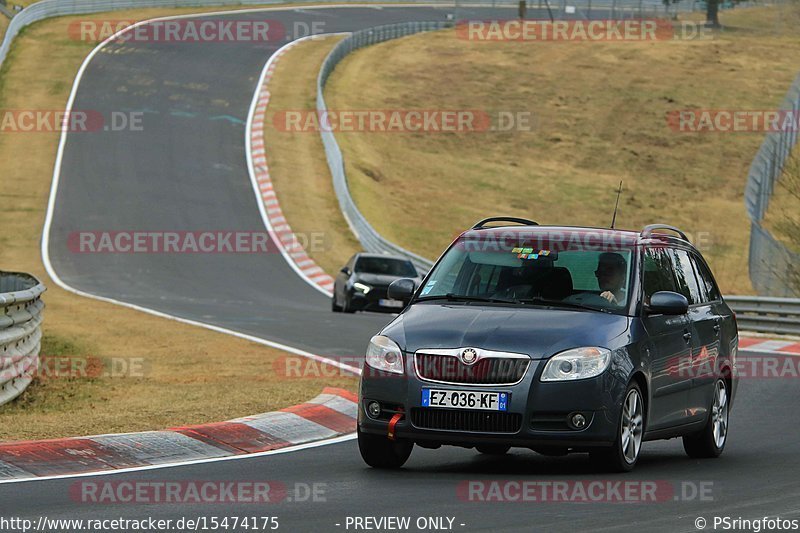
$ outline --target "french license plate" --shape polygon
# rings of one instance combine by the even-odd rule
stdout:
[[[380,299],[378,304],[384,307],[401,308],[404,306],[403,301],[399,300],[385,299]]]
[[[507,411],[510,394],[503,392],[488,392],[432,389],[424,388],[422,391],[422,407],[433,407],[465,409],[501,411]]]

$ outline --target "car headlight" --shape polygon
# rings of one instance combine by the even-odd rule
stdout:
[[[353,285],[354,288],[359,291],[366,295],[373,288],[370,286],[359,282],[355,282]]]
[[[379,335],[371,338],[366,354],[366,364],[375,369],[387,372],[400,374],[404,373],[403,357],[399,346],[393,341],[387,337]]]
[[[560,381],[586,379],[597,376],[606,370],[611,360],[611,351],[607,349],[598,347],[581,347],[562,352],[552,357],[547,363],[541,377],[541,381]]]

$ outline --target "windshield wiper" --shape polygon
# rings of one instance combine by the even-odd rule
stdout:
[[[476,296],[460,295],[453,293],[448,293],[444,295],[421,296],[414,301],[423,301],[441,299],[445,299],[449,301],[480,302],[493,303],[519,304],[521,300],[482,297]]]
[[[613,314],[610,310],[578,303],[538,298],[532,298],[530,299],[522,299],[518,302],[525,304],[537,304],[553,306],[596,311]]]

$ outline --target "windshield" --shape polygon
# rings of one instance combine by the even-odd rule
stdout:
[[[484,300],[517,304],[578,306],[619,313],[626,311],[629,299],[632,263],[632,248],[622,247],[599,249],[549,249],[548,243],[537,240],[536,246],[516,243],[494,243],[491,249],[471,246],[463,241],[456,243],[447,253],[433,271],[419,295],[420,299],[443,297],[453,300]]]
[[[375,257],[362,257],[357,260],[354,270],[358,273],[363,273],[413,278],[417,276],[417,272],[411,261],[387,258]]]

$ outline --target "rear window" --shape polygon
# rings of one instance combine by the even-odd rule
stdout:
[[[672,249],[671,251],[673,258],[678,292],[682,294],[686,297],[690,304],[697,304],[703,302],[703,296],[698,282],[688,253],[684,250]]]

